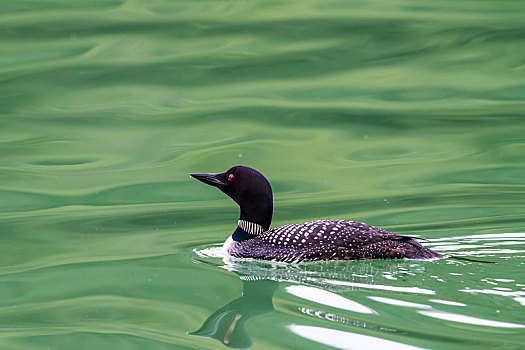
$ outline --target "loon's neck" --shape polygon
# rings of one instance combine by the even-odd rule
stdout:
[[[236,229],[232,235],[232,239],[235,241],[242,241],[253,238],[265,231],[263,227],[256,223],[248,221],[243,220],[239,220],[238,225]]]
[[[273,212],[273,197],[271,187],[266,181],[265,191],[258,193],[250,193],[244,196],[235,199],[240,208],[240,221],[244,221],[260,225],[263,229],[265,231],[269,229],[271,224]]]

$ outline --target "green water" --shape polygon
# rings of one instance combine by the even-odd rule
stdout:
[[[405,349],[525,348],[525,4],[521,1],[110,1],[28,1],[3,0],[0,12],[0,349],[216,349],[228,346],[258,349]],[[239,212],[234,202],[215,189],[188,178],[188,172],[220,172],[238,164],[254,167],[270,178],[275,194],[274,226],[323,218],[358,220],[402,234],[419,235],[440,252],[498,262],[483,264],[446,259],[437,261],[371,261],[285,265],[227,259],[219,247],[235,227]]]

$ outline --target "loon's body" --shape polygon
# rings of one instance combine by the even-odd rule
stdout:
[[[287,262],[314,261],[319,260],[348,260],[404,258],[417,259],[435,259],[443,256],[425,247],[409,236],[398,235],[360,222],[337,220],[320,220],[298,224],[294,224],[273,228],[257,235],[250,239],[238,241],[231,237],[224,243],[224,249],[231,255],[236,257]]]
[[[435,259],[446,257],[423,246],[412,237],[397,234],[359,222],[339,220],[323,220],[287,225],[269,229],[273,212],[273,197],[270,185],[263,175],[251,168],[240,166],[236,166],[224,173],[216,174],[189,174],[193,177],[205,183],[219,188],[240,205],[241,213],[237,228],[224,244],[224,249],[233,257],[290,262],[329,260],[393,259],[398,258],[421,259]]]

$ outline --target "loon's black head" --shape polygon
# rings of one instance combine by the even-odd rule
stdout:
[[[213,174],[191,174],[189,175],[209,185],[217,187],[222,191],[233,199],[239,206],[241,210],[240,219],[259,224],[266,230],[270,228],[273,210],[273,199],[271,186],[264,176],[260,173],[252,168],[241,166],[236,166],[223,173]]]

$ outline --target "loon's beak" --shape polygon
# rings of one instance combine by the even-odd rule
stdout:
[[[191,178],[192,177],[204,183],[215,187],[224,186],[228,186],[228,184],[221,178],[225,176],[224,175],[223,173],[215,174],[198,173],[196,174],[189,174]]]

